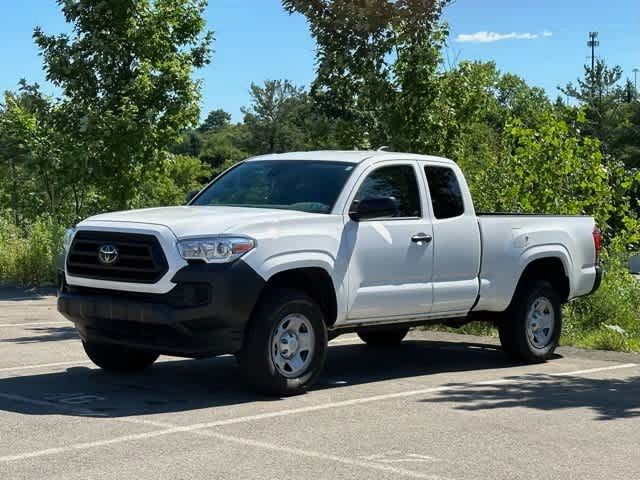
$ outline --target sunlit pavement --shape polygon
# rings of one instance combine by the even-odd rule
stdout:
[[[368,348],[352,335],[337,338],[330,346],[327,365],[318,385],[307,394],[282,400],[257,396],[244,387],[233,356],[206,360],[186,360],[164,357],[144,374],[118,376],[102,372],[88,362],[72,327],[55,311],[55,297],[0,289],[0,479],[39,478],[82,479],[90,478],[181,479],[201,478],[320,479],[352,478],[547,479],[640,479],[640,356],[561,349],[557,358],[543,365],[521,366],[507,362],[493,339],[415,332],[397,349],[379,350]]]

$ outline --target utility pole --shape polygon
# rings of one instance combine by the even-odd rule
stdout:
[[[640,70],[638,68],[634,68],[632,71],[634,74],[634,88],[637,94],[638,91],[637,84],[637,75]]]
[[[587,44],[591,49],[591,69],[593,73],[595,66],[595,48],[601,43],[597,40],[598,36],[598,32],[589,32],[589,40]]]

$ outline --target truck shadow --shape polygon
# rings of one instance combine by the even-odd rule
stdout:
[[[20,376],[0,379],[0,410],[29,415],[52,415],[122,417],[212,409],[214,419],[216,407],[256,402],[275,402],[279,400],[257,395],[246,388],[233,356],[204,360],[180,360],[160,362],[146,372],[132,375],[115,375],[94,368],[76,367],[60,372]],[[491,345],[429,341],[405,341],[400,348],[390,350],[370,348],[364,345],[330,345],[326,367],[314,390],[340,388],[344,386],[373,383],[391,379],[399,380],[439,373],[472,371],[513,367],[499,349]],[[523,382],[495,387],[486,386],[480,387],[466,386],[464,391],[452,383],[451,389],[423,402],[454,402],[455,408],[472,409],[522,407],[548,410],[569,408],[586,407],[598,412],[601,419],[630,417],[640,413],[640,382],[636,379],[629,381],[557,377],[546,379],[537,375],[522,377]]]
[[[545,411],[582,408],[589,408],[594,414],[596,420],[607,420],[640,417],[640,376],[622,379],[616,378],[601,378],[597,379],[573,376],[561,377],[542,374],[528,374],[522,376],[506,378],[513,382],[502,384],[473,386],[454,384],[447,385],[451,389],[437,393],[435,398],[427,398],[420,401],[427,403],[451,403],[455,409],[466,411],[487,411],[511,408],[526,408]]]
[[[20,301],[39,300],[56,294],[56,288],[52,287],[22,287],[1,285],[0,288],[0,301],[10,301],[15,302]]]
[[[59,327],[36,327],[24,328],[30,334],[19,337],[2,339],[1,338],[0,343],[9,343],[26,344],[48,342],[61,340],[78,339],[79,337],[74,326]]]

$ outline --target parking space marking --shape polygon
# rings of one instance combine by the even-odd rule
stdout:
[[[344,457],[303,449],[274,444],[265,442],[233,436],[205,430],[194,432],[200,435],[213,438],[219,440],[246,446],[284,453],[297,456],[338,463],[354,467],[358,467],[385,472],[404,477],[433,480],[445,480],[445,477],[431,474],[418,472],[378,462]]]
[[[78,443],[66,446],[28,452],[25,453],[0,457],[0,463],[6,463],[45,456],[67,453],[74,451],[91,449],[106,446],[127,442],[152,438],[180,432],[180,429],[167,429],[151,432],[147,432],[139,434],[132,434],[99,441]]]
[[[169,423],[135,418],[117,418],[116,420],[128,423],[162,428],[173,432],[177,429],[181,429],[181,432],[202,436],[237,444],[273,451],[283,452],[288,454],[328,461],[354,466],[392,473],[406,477],[433,480],[448,480],[444,477],[417,472],[384,464],[395,462],[385,460],[377,461],[372,458],[364,458],[360,460],[333,455],[309,450],[286,446],[224,434],[206,429],[192,429],[188,426],[180,427]],[[410,454],[406,456],[422,462],[426,459],[435,460],[434,458],[415,454]]]
[[[596,373],[604,371],[609,371],[614,370],[631,368],[639,365],[631,362],[626,364],[620,364],[602,368],[603,367],[598,367],[570,372],[550,373],[549,376],[574,376],[583,375],[591,373]]]
[[[374,461],[382,463],[417,463],[415,462],[424,463],[435,462],[440,460],[431,456],[420,454],[410,453],[406,453],[396,450],[362,457],[366,460]]]
[[[520,377],[515,377],[475,382],[453,386],[441,386],[372,396],[289,409],[210,422],[175,427],[169,424],[136,418],[110,417],[118,421],[158,427],[161,430],[140,434],[123,436],[101,441],[74,444],[63,447],[35,451],[0,457],[0,463],[4,463],[31,458],[92,448],[180,433],[195,433],[216,427],[311,412],[364,404],[386,400],[404,398],[437,392],[463,390],[467,388],[481,385],[508,384],[531,380]],[[551,373],[545,375],[562,376],[572,376],[638,367],[636,363],[626,363],[566,372]],[[74,412],[93,412],[88,410],[61,404],[33,399],[5,393],[0,393],[0,397],[40,405],[58,408],[62,410]],[[237,439],[244,442],[254,442],[253,440]],[[106,416],[101,412],[95,412],[96,415]],[[310,455],[315,455],[315,452],[306,452]],[[268,448],[281,448],[274,445]],[[431,476],[418,478],[435,478]]]
[[[73,323],[66,321],[46,321],[42,322],[28,322],[24,323],[4,324],[0,324],[0,328],[16,327],[31,326],[50,326],[59,325],[57,326],[68,325],[69,327],[73,327]]]
[[[114,420],[126,423],[138,424],[161,427],[164,429],[144,433],[127,435],[99,441],[79,443],[63,447],[59,447],[0,457],[0,464],[46,456],[67,453],[74,451],[91,449],[106,446],[127,442],[137,441],[186,432],[232,443],[305,457],[333,462],[391,473],[405,477],[429,480],[448,480],[443,477],[430,474],[421,473],[401,468],[369,461],[364,461],[313,451],[290,447],[203,430],[192,431],[189,427],[170,426],[164,423],[126,418],[115,418]]]

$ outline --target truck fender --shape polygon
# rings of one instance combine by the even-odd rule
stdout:
[[[573,262],[570,254],[566,247],[560,244],[550,244],[548,245],[542,245],[534,246],[522,252],[518,262],[518,270],[516,271],[506,296],[508,303],[510,303],[520,280],[527,267],[535,261],[542,259],[559,259],[569,280],[569,286],[570,292],[573,282],[570,276],[573,270],[572,266]]]
[[[338,321],[346,316],[346,268],[345,273],[337,278],[335,258],[328,253],[323,251],[298,251],[294,252],[283,253],[269,257],[259,265],[251,265],[262,278],[267,282],[275,275],[285,271],[304,268],[320,268],[326,271],[332,281],[335,290],[337,306],[337,317]]]

